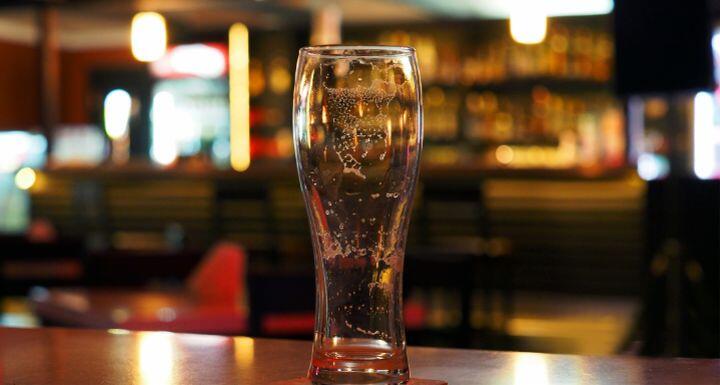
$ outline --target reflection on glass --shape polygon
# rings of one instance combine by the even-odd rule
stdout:
[[[172,383],[173,361],[174,353],[171,333],[155,332],[142,332],[138,334],[140,339],[138,353],[140,384],[147,385],[163,385]]]
[[[515,357],[514,366],[514,385],[548,385],[550,384],[546,359],[541,354],[523,353]]]
[[[240,368],[249,368],[253,364],[254,356],[254,339],[247,337],[234,337],[234,354],[236,362]]]

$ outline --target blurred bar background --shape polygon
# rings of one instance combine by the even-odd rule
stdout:
[[[423,82],[425,145],[406,258],[405,314],[410,344],[585,354],[634,354],[713,357],[720,355],[718,263],[720,256],[720,106],[716,77],[720,61],[719,2],[694,0],[677,4],[669,0],[515,1],[481,0],[209,1],[161,0],[129,1],[51,0],[3,2],[0,8],[0,274],[3,325],[52,325],[233,334],[310,339],[313,325],[313,263],[309,232],[294,165],[291,112],[294,66],[299,48],[309,44],[375,44],[415,46]]]

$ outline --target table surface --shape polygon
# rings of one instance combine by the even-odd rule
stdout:
[[[265,385],[275,381],[303,376],[308,366],[310,350],[310,342],[154,332],[133,333],[123,330],[91,330],[54,328],[26,329],[0,328],[0,384],[24,385],[45,384],[59,385],[120,384],[164,385],[168,384]],[[528,385],[603,384],[624,385],[650,384],[661,385],[716,385],[720,383],[720,360],[698,359],[653,359],[629,357],[597,357],[410,347],[409,352],[411,373],[414,377],[446,380],[451,385]]]

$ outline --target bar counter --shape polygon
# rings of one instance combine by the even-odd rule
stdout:
[[[153,384],[263,385],[304,376],[309,360],[310,342],[277,340],[152,332],[133,333],[118,329],[102,330],[63,329],[58,328],[26,329],[0,328],[0,383],[18,385]],[[720,381],[720,360],[702,359],[654,359],[630,357],[597,357],[410,347],[409,352],[412,377],[445,380],[451,385],[563,385],[567,384],[678,385],[717,385]]]

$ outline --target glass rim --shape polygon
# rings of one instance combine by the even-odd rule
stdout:
[[[300,49],[300,55],[304,54],[316,57],[329,58],[347,58],[351,59],[358,58],[388,58],[410,56],[415,55],[415,48],[407,46],[371,45],[350,45],[339,44],[335,45],[325,45],[307,46]]]

